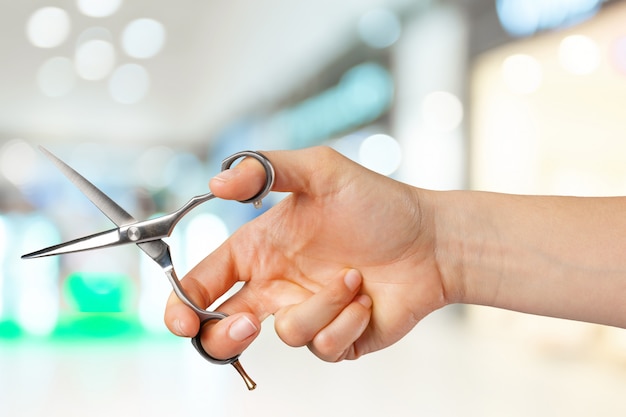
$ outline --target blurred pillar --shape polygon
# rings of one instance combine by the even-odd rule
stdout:
[[[414,18],[406,21],[402,37],[394,53],[393,61],[396,83],[396,100],[391,122],[392,131],[401,144],[404,152],[403,163],[397,178],[412,185],[433,189],[452,189],[465,188],[467,184],[467,148],[463,114],[466,85],[466,73],[468,66],[468,26],[466,17],[458,6],[450,5],[432,6]]]

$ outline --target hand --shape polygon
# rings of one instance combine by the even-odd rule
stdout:
[[[420,190],[369,171],[328,148],[313,148],[297,151],[265,152],[277,171],[274,191],[292,193],[272,209],[240,228],[219,248],[190,271],[182,281],[184,288],[200,306],[208,306],[237,282],[244,281],[245,285],[216,310],[232,315],[210,326],[202,335],[203,347],[215,357],[229,357],[241,352],[257,336],[261,320],[274,313],[276,332],[287,344],[295,346],[307,345],[320,358],[332,361],[355,358],[390,345],[400,339],[425,315],[447,303],[443,284],[435,259],[433,231],[430,217],[420,212]],[[250,197],[261,189],[265,177],[261,164],[249,159],[211,180],[210,186],[213,193],[220,198],[242,200]],[[168,302],[165,316],[166,324],[176,335],[193,336],[198,331],[199,321],[190,310],[173,295]],[[345,284],[356,276],[354,268],[362,274],[361,295],[357,295],[358,284]],[[240,339],[229,337],[229,330],[245,329],[239,333]]]

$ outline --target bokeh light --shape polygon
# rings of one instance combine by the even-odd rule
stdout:
[[[229,231],[227,225],[219,216],[209,213],[201,213],[196,215],[190,220],[188,225],[185,229],[185,263],[189,268],[195,265],[220,246],[229,237]]]
[[[119,10],[123,0],[77,0],[77,6],[81,13],[87,16],[92,17],[105,17],[110,16]]]
[[[398,142],[391,136],[384,134],[377,134],[367,137],[361,144],[359,150],[359,163],[371,170],[383,175],[390,175],[396,171],[400,166],[402,158],[402,151]]]
[[[600,64],[600,51],[598,45],[589,37],[582,35],[570,35],[563,39],[560,44],[558,53],[561,66],[570,73],[578,75],[585,75],[590,74],[597,70]]]
[[[132,63],[130,64],[125,64],[115,69],[109,81],[108,87],[111,97],[116,101],[123,104],[133,104],[142,100],[148,93],[150,89],[150,76],[146,69],[142,66],[137,64]]]
[[[518,94],[530,94],[538,90],[541,85],[543,78],[543,71],[541,65],[537,59],[525,54],[515,54],[506,58],[502,64],[502,74],[503,80],[507,88],[512,92]]]
[[[24,186],[35,178],[36,172],[36,164],[37,156],[34,149],[25,141],[21,139],[13,139],[4,144],[0,150],[0,171],[10,182],[19,187]]]
[[[111,72],[115,64],[115,49],[111,42],[99,39],[88,40],[78,45],[75,55],[75,68],[77,73],[82,79],[95,81],[106,78]]]
[[[70,32],[70,19],[68,13],[63,9],[56,7],[44,7],[37,10],[32,14],[27,22],[26,29],[26,33],[29,40],[34,46],[42,48],[53,48],[62,44],[67,38]]]
[[[74,63],[69,58],[63,57],[53,57],[46,61],[40,68],[37,74],[37,83],[40,90],[43,94],[49,97],[60,97],[69,93],[74,87],[76,83],[76,78],[74,68]]]
[[[135,168],[135,175],[145,184],[149,187],[157,190],[166,187],[171,180],[165,168],[170,162],[174,156],[174,152],[171,148],[164,146],[155,146],[144,151],[137,161]]]
[[[141,18],[132,21],[124,28],[121,41],[123,50],[131,57],[143,59],[152,57],[159,53],[163,46],[165,41],[166,33],[163,24],[153,19],[145,18]]]
[[[457,128],[462,122],[464,113],[462,104],[459,98],[455,95],[449,92],[441,91],[436,91],[429,94],[423,99],[421,108],[422,118],[427,128],[433,131],[440,132],[448,132]]]
[[[359,34],[363,41],[371,47],[380,49],[389,47],[395,43],[399,38],[401,33],[401,26],[399,18],[392,11],[385,9],[376,9],[368,12],[361,17],[358,26]]]
[[[568,26],[580,22],[589,18],[597,12],[601,4],[601,0],[496,0],[496,7],[497,14],[502,26],[510,35],[519,37],[532,35],[538,31]]]

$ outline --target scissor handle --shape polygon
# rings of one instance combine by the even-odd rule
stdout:
[[[203,358],[212,363],[221,365],[230,364],[236,369],[244,381],[248,389],[252,390],[256,387],[256,383],[250,378],[239,361],[240,354],[227,359],[217,359],[204,350],[201,343],[201,334],[203,326],[210,321],[215,320],[221,320],[229,316],[224,313],[216,311],[210,311],[199,308],[186,294],[183,290],[180,281],[177,276],[171,262],[170,248],[166,246],[164,252],[158,262],[163,267],[165,274],[172,285],[174,291],[180,300],[194,311],[200,320],[200,326],[197,334],[191,340],[192,345]]]
[[[269,159],[259,152],[253,151],[241,151],[230,156],[223,160],[221,168],[222,171],[229,169],[236,160],[245,157],[252,157],[261,163],[265,171],[266,177],[264,188],[258,193],[250,199],[239,201],[242,203],[253,203],[254,207],[258,209],[262,207],[262,199],[268,194],[269,194],[273,186],[275,178],[275,170]]]
[[[201,343],[201,334],[203,326],[210,321],[215,320],[220,320],[228,316],[223,313],[214,311],[214,312],[205,311],[207,314],[197,315],[206,317],[203,320],[201,316],[200,328],[197,334],[191,340],[192,345],[203,358],[212,363],[221,365],[230,364],[234,367],[243,379],[248,389],[251,390],[255,389],[256,384],[248,375],[239,361],[240,354],[227,359],[217,359],[204,350]]]
[[[187,297],[182,288],[173,268],[170,260],[162,265],[178,297],[196,313],[200,319],[200,327],[198,333],[191,339],[191,343],[201,356],[208,361],[215,364],[231,364],[241,376],[246,384],[249,390],[255,389],[256,384],[248,375],[242,366],[239,361],[239,355],[226,359],[217,359],[204,350],[201,341],[201,334],[203,326],[210,321],[217,320],[221,320],[227,317],[225,313],[200,309]],[[230,156],[223,160],[221,167],[222,171],[229,169],[236,160],[245,157],[252,157],[261,163],[265,171],[266,177],[265,185],[261,191],[251,198],[239,202],[243,203],[253,203],[254,207],[258,208],[262,207],[262,200],[271,190],[273,186],[275,177],[275,170],[269,159],[259,152],[251,151],[241,151]]]
[[[200,326],[198,333],[191,340],[193,345],[201,356],[211,363],[223,365],[225,364],[229,364],[237,360],[238,360],[239,355],[226,359],[218,359],[212,356],[207,352],[203,349],[201,342],[201,335],[203,326],[207,323],[214,320],[220,320],[228,316],[224,313],[218,312],[216,311],[212,312],[206,311],[205,314],[199,314],[196,312],[201,319]]]

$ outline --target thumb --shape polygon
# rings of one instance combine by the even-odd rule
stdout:
[[[321,168],[327,169],[337,166],[336,160],[340,155],[329,147],[316,147],[299,150],[283,151],[273,151],[261,152],[267,157],[274,167],[275,171],[275,181],[272,191],[303,193],[310,191],[311,180],[315,174],[320,172]],[[223,171],[211,179],[209,185],[212,192],[218,197],[224,199],[246,200],[252,197],[262,189],[266,178],[263,166],[253,158],[245,158],[242,162],[230,169]]]

